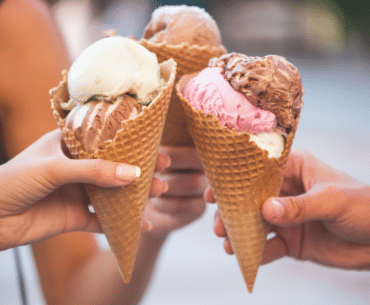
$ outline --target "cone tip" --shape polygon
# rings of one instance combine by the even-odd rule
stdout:
[[[122,272],[122,277],[125,284],[129,284],[131,280],[131,274],[123,274]]]

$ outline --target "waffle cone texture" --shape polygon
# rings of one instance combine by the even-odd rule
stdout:
[[[130,185],[118,188],[104,188],[88,184],[84,185],[101,226],[119,266],[123,278],[126,283],[130,282],[134,265],[145,205],[148,199],[151,182],[155,167],[156,159],[175,79],[176,71],[176,64],[172,59],[160,64],[161,74],[166,83],[161,92],[152,102],[149,107],[144,107],[139,116],[132,120],[123,121],[120,129],[113,140],[105,141],[103,149],[96,150],[92,155],[83,150],[81,142],[77,141],[73,132],[65,126],[65,117],[69,113],[61,109],[60,104],[68,102],[69,98],[67,83],[67,71],[62,71],[63,79],[59,86],[50,90],[52,109],[70,154],[72,158],[79,159],[97,158],[121,163],[125,163],[137,166],[141,169],[141,176]]]
[[[200,71],[207,67],[210,59],[214,57],[218,57],[226,53],[226,49],[222,46],[214,46],[204,45],[206,46],[190,45],[187,43],[183,43],[179,45],[169,45],[164,42],[162,43],[152,43],[145,39],[141,39],[139,43],[150,51],[156,54],[159,62],[162,62],[172,58],[177,62],[177,68],[176,83],[184,74],[188,74]],[[194,143],[186,128],[186,121],[184,113],[175,90],[173,90],[172,96],[164,129],[161,144],[166,146],[183,147],[190,147],[194,146]]]
[[[176,85],[176,90],[187,119],[187,126],[200,155],[203,166],[217,202],[218,207],[234,252],[249,292],[252,293],[259,266],[262,258],[267,236],[267,225],[264,221],[261,214],[261,206],[268,198],[278,196],[281,188],[283,174],[296,130],[291,130],[287,138],[284,150],[280,158],[268,158],[268,152],[259,148],[245,131],[240,133],[234,129],[232,130],[220,124],[216,116],[209,114],[205,115],[202,111],[194,108],[182,94],[186,85],[196,74],[184,75]]]

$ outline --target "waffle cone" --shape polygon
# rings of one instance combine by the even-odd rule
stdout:
[[[176,90],[185,113],[189,131],[194,140],[197,149],[200,155],[204,168],[217,202],[218,207],[234,252],[249,292],[252,292],[257,273],[265,246],[267,233],[267,225],[264,221],[261,214],[261,205],[269,198],[279,195],[284,170],[296,130],[290,131],[281,158],[268,158],[268,152],[259,148],[250,138],[246,132],[239,133],[235,129],[231,130],[220,124],[216,116],[209,114],[205,115],[202,111],[192,107],[187,99],[183,97],[182,92],[189,80],[197,74],[183,76],[176,86]]]
[[[103,149],[98,149],[92,154],[87,153],[83,148],[80,142],[76,140],[74,133],[65,126],[65,118],[68,113],[61,109],[60,103],[67,102],[69,98],[67,83],[67,71],[63,71],[63,79],[59,86],[50,91],[53,113],[62,132],[63,138],[71,156],[77,159],[96,158],[138,166],[141,170],[141,176],[133,183],[127,186],[118,188],[104,188],[93,185],[86,184],[85,187],[95,212],[118,263],[123,278],[126,283],[130,282],[132,274],[145,206],[148,199],[149,192],[162,132],[175,79],[176,69],[176,64],[172,59],[161,64],[161,73],[166,82],[162,91],[152,102],[148,108],[144,107],[138,117],[133,120],[123,121],[120,129],[113,140],[105,141]]]
[[[169,45],[164,42],[162,43],[152,43],[145,39],[141,39],[139,43],[146,48],[157,55],[158,61],[162,62],[171,58],[175,60],[177,64],[177,69],[176,82],[185,74],[189,74],[195,72],[200,71],[207,67],[210,59],[214,57],[218,57],[226,53],[226,49],[222,46],[207,46],[189,45],[187,42],[179,45]],[[184,113],[177,96],[175,90],[173,91],[166,121],[162,137],[161,144],[166,146],[185,147],[194,146],[194,143],[186,128],[186,122]]]

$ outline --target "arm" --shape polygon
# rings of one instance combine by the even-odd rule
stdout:
[[[363,183],[338,170],[334,169],[307,153],[303,152],[296,152],[290,157],[285,174],[285,178],[281,192],[282,197],[271,199],[264,204],[262,211],[264,218],[273,225],[272,230],[276,233],[276,237],[270,240],[266,246],[264,261],[266,263],[287,255],[302,260],[309,260],[321,264],[346,269],[370,269],[370,222],[369,218],[370,212],[370,186]]]
[[[187,204],[192,198],[179,199],[171,197],[150,201],[145,218],[153,223],[153,231],[143,234],[140,242],[134,277],[130,285],[123,285],[115,262],[111,253],[100,251],[93,236],[87,233],[72,233],[64,234],[46,241],[37,243],[32,246],[44,294],[47,302],[51,304],[78,304],[80,300],[90,299],[92,304],[106,303],[107,298],[114,296],[111,305],[116,301],[120,304],[134,304],[139,301],[150,279],[160,249],[168,234],[174,229],[182,226],[201,215],[205,205],[197,191],[201,206],[182,219],[181,214],[181,203]],[[8,48],[1,48],[1,60],[9,62],[4,71],[0,70],[0,75],[8,74],[0,80],[1,85],[0,92],[1,100],[5,102],[5,110],[9,109],[8,118],[4,121],[6,140],[10,156],[14,155],[48,130],[55,128],[54,119],[50,110],[48,91],[60,81],[60,72],[70,65],[59,34],[48,12],[48,8],[39,2],[6,0],[0,7],[0,35],[6,35]],[[151,195],[158,196],[163,192],[165,184],[155,179],[152,185]],[[12,26],[15,20],[22,20],[16,28]],[[14,7],[13,3],[23,3],[23,7]],[[167,221],[160,226],[160,216]],[[11,73],[5,72],[10,68],[14,69]],[[195,205],[189,205],[190,209],[194,209]],[[33,37],[28,40],[21,37]],[[24,63],[19,60],[21,55]]]
[[[0,167],[0,251],[12,247],[42,240],[64,232],[75,230],[81,230],[91,232],[102,232],[97,219],[87,208],[88,200],[80,182],[94,184],[104,187],[115,187],[124,186],[136,179],[136,167],[125,164],[118,164],[102,160],[72,160],[65,156],[62,150],[62,138],[59,129],[47,134],[14,158]],[[59,282],[61,295],[66,296],[71,296],[71,302],[65,302],[75,304],[79,300],[86,300],[91,297],[91,303],[96,304],[103,303],[107,296],[112,294],[126,298],[139,297],[143,294],[142,285],[127,285],[125,289],[119,289],[116,294],[117,284],[122,281],[112,255],[108,252],[100,252],[94,243],[86,243],[76,235],[70,235],[69,238],[59,239],[57,244],[44,242],[39,256],[43,259],[40,263],[41,271],[47,273],[43,276],[49,279],[48,287],[55,288]],[[137,275],[135,280],[140,284],[145,282],[147,270],[146,266],[151,266],[155,260],[162,243],[143,236],[139,252],[143,252],[138,261],[141,271]],[[158,196],[163,192],[166,185],[154,178],[150,191],[150,195]],[[80,290],[85,284],[91,290],[90,279],[97,280],[98,287],[104,288],[95,290],[96,294]],[[168,158],[159,154],[157,161],[157,169],[162,170],[168,162]],[[77,260],[81,255],[82,250],[98,254],[91,260]],[[74,278],[77,274],[77,285],[79,289],[75,290],[76,286],[69,286],[69,282]],[[57,303],[62,303],[55,294],[48,297]],[[80,272],[86,265],[89,269],[87,274]],[[45,255],[45,249],[47,254],[54,252],[54,256]],[[52,265],[52,273],[46,271]],[[67,251],[59,253],[64,246]],[[52,278],[55,274],[60,276],[56,279]],[[71,295],[72,291],[76,291],[76,296]],[[64,274],[69,269],[72,273]],[[70,264],[75,261],[74,265]]]
[[[4,0],[0,7],[0,37],[1,41],[0,54],[0,90],[1,116],[4,132],[4,140],[9,158],[14,156],[30,145],[47,132],[57,127],[50,108],[49,90],[57,85],[61,79],[61,71],[69,67],[70,62],[60,34],[53,23],[51,14],[47,6],[38,1],[18,0]]]
[[[81,230],[91,232],[102,232],[94,214],[89,212],[85,192],[78,183],[87,183],[99,185],[105,187],[114,187],[127,185],[136,179],[136,167],[125,164],[118,164],[101,160],[72,160],[65,156],[62,150],[62,136],[58,129],[44,136],[28,148],[7,163],[0,166],[0,251],[17,246],[39,241],[62,233]]]
[[[112,252],[100,250],[91,234],[68,233],[38,244],[34,249],[40,275],[43,280],[43,287],[45,296],[49,304],[79,304],[83,303],[100,304],[106,304],[106,300],[110,297],[110,304],[122,304],[122,300],[141,298],[147,285],[140,285],[149,279],[145,265],[153,266],[161,245],[145,238],[141,239],[138,252],[142,254],[135,264],[140,267],[132,283],[136,281],[138,285],[124,285]],[[166,189],[166,184],[157,179],[153,179],[149,193],[150,197],[161,195]],[[169,161],[167,156],[159,154],[157,159],[156,170],[162,171]],[[149,230],[151,226],[144,219],[143,231]],[[120,185],[127,185],[127,175],[124,180]],[[135,304],[133,301],[127,304]]]
[[[24,0],[4,0],[0,5],[0,107],[5,143],[8,156],[13,157],[45,133],[57,127],[51,111],[48,91],[61,81],[61,70],[69,68],[70,62],[62,38],[54,23],[51,13],[47,5],[40,1]],[[99,251],[93,235],[86,233],[79,232],[65,234],[43,242],[36,243],[32,247],[44,295],[49,304],[58,304],[69,277],[75,266],[88,259]]]
[[[169,186],[168,191],[160,197],[150,199],[145,210],[144,219],[152,224],[152,229],[141,234],[133,276],[130,283],[124,285],[111,253],[101,252],[79,269],[70,283],[70,293],[65,302],[67,304],[83,302],[97,304],[106,304],[109,295],[109,304],[138,304],[143,296],[153,274],[158,256],[163,245],[171,232],[184,226],[201,216],[205,210],[205,202],[203,198],[203,193],[207,183],[200,161],[195,148],[169,148],[161,147],[160,152],[170,156],[172,162],[170,168],[156,177],[167,182]],[[83,296],[90,296],[90,299],[83,299]],[[101,270],[97,272],[98,265]],[[99,277],[93,276],[98,273]]]

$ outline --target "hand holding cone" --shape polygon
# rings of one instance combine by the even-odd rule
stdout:
[[[144,209],[147,202],[157,154],[176,75],[176,64],[172,59],[160,64],[160,72],[166,83],[159,95],[153,100],[149,107],[145,108],[135,119],[122,122],[121,127],[112,141],[105,142],[104,148],[96,150],[92,155],[86,152],[79,141],[77,141],[74,133],[65,126],[65,117],[69,113],[61,109],[60,104],[68,102],[69,98],[67,83],[67,72],[63,71],[63,79],[59,86],[50,91],[53,113],[62,132],[63,138],[71,156],[76,159],[93,158],[99,158],[115,162],[126,163],[137,166],[141,169],[141,176],[133,183],[125,187],[112,189],[107,189],[91,185],[84,185],[111,248],[117,260],[121,272],[126,283],[130,282],[134,264]]]
[[[261,207],[264,201],[271,197],[279,195],[284,169],[290,151],[297,126],[289,132],[282,155],[278,158],[268,158],[268,153],[257,146],[246,132],[238,132],[221,125],[216,117],[212,114],[205,115],[202,111],[194,108],[182,94],[186,85],[197,73],[183,76],[176,86],[176,91],[186,116],[188,129],[200,154],[202,162],[216,199],[220,213],[249,292],[252,292],[254,284],[266,241],[267,228],[261,214]]]

